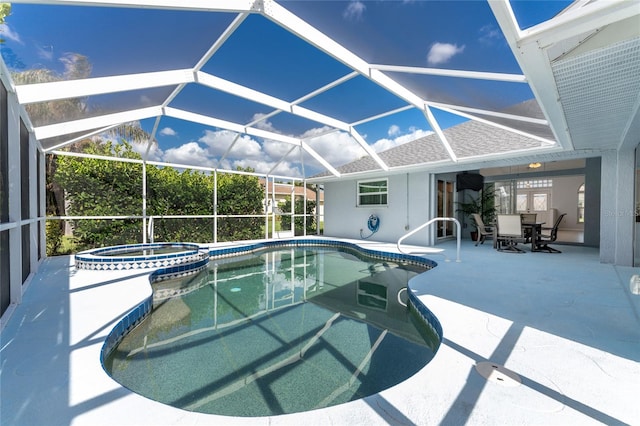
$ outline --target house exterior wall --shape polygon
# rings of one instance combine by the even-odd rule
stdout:
[[[585,175],[575,175],[573,176],[567,176],[553,177],[553,187],[552,198],[550,207],[558,209],[558,214],[566,213],[567,215],[561,223],[559,228],[569,230],[578,230],[582,231],[584,228],[584,223],[578,223],[578,189],[585,181]]]
[[[379,231],[371,238],[377,241],[394,242],[405,234],[421,225],[429,219],[429,205],[430,195],[429,174],[425,172],[406,174],[388,176],[388,206],[357,206],[357,190],[358,180],[347,180],[325,183],[325,221],[324,234],[333,237],[361,239],[360,229],[366,238],[371,234],[367,226],[368,217],[372,214],[376,214],[380,220]],[[425,230],[406,240],[407,244],[418,244],[425,245],[427,240],[427,231]]]
[[[611,263],[623,266],[633,266],[633,240],[635,221],[634,191],[635,165],[635,154],[632,149],[626,152],[618,151],[609,151],[602,154],[601,182],[601,210],[602,214],[600,220],[600,260],[604,263]]]
[[[1,192],[7,203],[7,211],[0,222],[0,263],[2,282],[0,288],[0,330],[4,327],[16,306],[22,302],[23,294],[27,289],[31,278],[38,268],[40,259],[45,255],[45,241],[44,155],[38,151],[35,135],[27,129],[28,117],[17,101],[17,97],[10,84],[9,73],[0,61],[0,80],[6,92],[2,97],[2,105],[0,109],[0,122],[6,127],[2,129],[6,134],[6,139],[1,142],[7,145],[1,149],[6,157],[6,175],[7,181],[3,183]],[[38,174],[38,162],[40,162],[40,174]]]
[[[418,172],[408,174],[392,175],[388,177],[389,181],[388,205],[384,207],[357,207],[357,179],[325,183],[325,216],[324,235],[343,238],[361,239],[360,229],[366,238],[370,233],[367,227],[367,221],[370,214],[376,214],[380,219],[380,229],[371,239],[387,242],[396,242],[401,236],[418,227],[435,215],[435,198],[429,172]],[[598,167],[586,167],[583,174],[551,176],[554,182],[551,208],[557,208],[558,213],[568,213],[561,225],[561,229],[574,230],[584,230],[586,245],[598,246],[599,242],[598,226],[587,227],[577,221],[577,190],[582,183],[586,183],[585,206],[585,214],[589,221],[599,221],[600,203],[592,200],[599,201],[599,158],[595,158],[591,163]],[[430,245],[427,233],[432,227],[406,240],[407,244]],[[463,230],[462,238],[469,238],[469,232],[475,227],[467,225]],[[587,241],[587,234],[593,234],[591,240]],[[461,214],[456,213],[457,219],[462,220]],[[460,198],[461,192],[455,195]]]

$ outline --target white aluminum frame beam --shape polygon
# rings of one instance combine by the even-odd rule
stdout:
[[[154,117],[162,114],[162,108],[159,106],[156,106],[132,110],[83,119],[42,126],[34,128],[34,133],[38,139],[45,139],[85,131],[93,131],[94,129],[111,126]]]
[[[313,157],[328,170],[332,174],[337,177],[341,176],[340,172],[339,172],[312,148],[305,141],[301,140],[300,143],[302,148],[306,151]]]
[[[388,116],[405,111],[410,109],[414,109],[416,107],[412,105],[409,105],[402,107],[389,111],[365,118],[349,124],[352,127],[369,122]]]
[[[457,78],[476,79],[507,82],[522,83],[527,83],[526,75],[518,74],[514,74],[472,71],[430,68],[403,66],[372,64],[370,68],[382,71],[402,73],[431,75]]]
[[[43,83],[21,85],[15,87],[19,103],[24,104],[43,102],[111,93],[191,83],[195,81],[194,72],[188,68],[183,70],[163,71],[106,77],[102,77]]]
[[[349,134],[356,140],[365,151],[383,170],[388,171],[389,167],[378,155],[373,149],[359,133],[355,128],[351,127]]]
[[[520,135],[529,138],[537,140],[547,145],[556,145],[556,141],[547,139],[530,133],[526,132],[488,120],[469,114],[459,111],[444,107],[438,107],[434,106],[434,107],[446,112],[457,115],[494,127]]]
[[[109,130],[118,126],[120,124],[116,124],[101,128],[96,130],[57,144],[49,148],[41,150],[45,153],[51,152],[61,148],[67,145],[69,145],[87,138],[96,135],[98,135]]]
[[[240,124],[214,118],[174,108],[168,107],[164,109],[165,115],[176,118],[198,123],[209,126],[225,129],[258,137],[282,142],[300,146],[317,160],[321,164],[334,175],[339,176],[339,172],[305,142],[299,139],[260,129],[244,126]]]
[[[522,39],[523,33],[519,27],[511,6],[507,0],[493,0],[488,3],[520,67],[529,78],[529,85],[540,105],[560,146],[565,150],[574,149],[573,145],[555,81],[547,53],[539,44],[537,38]],[[538,32],[539,36],[545,35]]]
[[[292,146],[282,157],[279,161],[277,161],[273,167],[267,172],[267,176],[271,175],[277,168],[296,148],[296,146]]]
[[[235,31],[241,24],[245,20],[248,15],[247,13],[240,13],[224,31],[200,59],[193,68],[194,78],[195,79],[196,74],[218,50]],[[169,105],[180,93],[186,85],[186,82],[178,86],[166,99],[162,106],[165,107]]]
[[[198,70],[196,77],[197,82],[205,86],[215,89],[249,100],[269,106],[277,110],[285,111],[310,120],[346,131],[348,131],[348,124],[341,121],[317,112],[299,106],[283,100],[246,87],[241,85]]]
[[[292,104],[296,105],[301,103],[318,95],[325,92],[346,82],[360,75],[357,71],[352,71],[352,72],[325,85],[299,98],[292,102]]]
[[[489,0],[490,6],[521,68],[528,78],[523,75],[372,64],[368,63],[273,0],[249,0],[245,2],[222,0],[213,3],[209,0],[33,0],[18,0],[14,3],[33,3],[59,5],[145,8],[238,13],[234,20],[195,65],[193,69],[186,69],[17,86],[16,93],[21,104],[26,104],[156,87],[178,86],[162,105],[38,127],[33,129],[39,140],[98,128],[111,127],[132,121],[165,115],[197,122],[206,125],[300,146],[335,175],[340,174],[303,140],[244,125],[169,107],[167,106],[188,83],[197,83],[272,107],[275,114],[284,111],[350,134],[385,171],[390,169],[355,129],[355,125],[394,113],[388,112],[351,124],[303,107],[299,104],[360,74],[409,104],[395,112],[415,107],[421,111],[454,162],[458,160],[430,108],[435,107],[478,121],[487,121],[469,114],[478,113],[542,124],[550,124],[561,146],[565,149],[573,148],[571,142],[546,50],[558,40],[591,31],[605,25],[637,14],[637,5],[634,1],[614,0],[582,5],[524,31],[519,29],[508,0]],[[242,23],[247,16],[253,13],[260,14],[330,56],[351,68],[352,72],[329,84],[292,102],[283,100],[201,71],[202,67]],[[391,78],[384,72],[397,72],[435,75],[458,78],[480,79],[529,84],[536,97],[540,100],[549,121],[437,103],[422,99],[416,94]],[[494,123],[486,123],[550,143],[547,140]],[[599,18],[598,14],[606,14],[606,19]]]
[[[519,43],[523,44],[536,43],[543,49],[548,47],[559,40],[571,38],[637,15],[640,6],[636,0],[601,0],[603,1],[586,2],[577,8],[569,10],[551,19],[520,32],[519,37]]]
[[[295,35],[311,44],[330,56],[343,63],[383,88],[414,106],[424,111],[425,115],[436,132],[441,142],[449,153],[454,154],[448,142],[428,108],[424,110],[424,100],[411,91],[395,81],[379,70],[375,69],[369,64],[338,43],[321,32],[300,18],[272,0],[263,0],[264,4],[263,15]],[[451,158],[455,161],[455,155]]]
[[[258,12],[261,4],[261,0],[248,1],[226,0],[217,0],[213,2],[209,0],[40,0],[36,1],[22,0],[17,0],[10,3],[36,3],[49,5],[86,6],[137,8],[168,9],[175,10],[185,10],[215,12]]]
[[[549,125],[549,122],[545,119],[530,117],[499,112],[481,109],[434,102],[425,102],[428,106],[447,111],[457,115],[463,116],[468,118],[473,116],[468,116],[461,113],[478,114],[519,121],[543,125]]]
[[[457,162],[457,157],[451,146],[448,142],[444,135],[442,130],[429,107],[425,106],[423,112],[433,131],[437,134],[444,146],[453,162]]]

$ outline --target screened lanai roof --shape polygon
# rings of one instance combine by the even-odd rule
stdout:
[[[615,149],[638,144],[640,96],[640,3],[636,1],[412,1],[310,1],[100,0],[11,1],[12,9],[1,28],[3,69],[12,75],[18,100],[28,110],[32,129],[45,152],[60,152],[78,141],[130,123],[144,130],[133,146],[148,161],[209,169],[252,168],[261,173],[286,177],[329,176],[335,178],[349,174],[339,167],[363,157],[368,170],[391,172],[404,166],[379,153],[410,141],[428,155],[418,161],[426,169],[478,167],[489,162],[517,162],[533,155],[552,157],[589,156],[601,149]],[[481,132],[462,142],[445,130],[468,121]],[[492,128],[501,135],[499,143],[489,140]],[[426,140],[431,148],[419,147]]]

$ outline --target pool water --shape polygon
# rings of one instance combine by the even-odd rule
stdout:
[[[377,393],[409,378],[430,361],[437,347],[438,338],[418,321],[406,306],[406,285],[410,278],[425,271],[424,267],[369,258],[345,249],[314,247],[270,250],[234,258],[211,261],[208,269],[187,279],[154,283],[153,309],[150,315],[126,336],[104,361],[105,369],[122,385],[146,397],[186,410],[233,416],[265,416],[305,411],[344,403]]]

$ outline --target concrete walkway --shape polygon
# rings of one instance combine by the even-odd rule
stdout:
[[[146,272],[100,272],[75,270],[70,257],[47,258],[31,280],[22,304],[18,306],[0,335],[0,425],[138,425],[269,424],[313,425],[388,424],[408,425],[557,424],[639,424],[640,414],[640,296],[629,294],[629,279],[640,270],[601,264],[596,249],[562,245],[563,254],[532,253],[514,254],[495,252],[489,243],[476,247],[468,241],[463,243],[460,263],[455,262],[455,243],[442,244],[452,262],[444,262],[442,255],[430,255],[440,266],[415,279],[416,292],[442,322],[445,338],[433,361],[409,380],[369,398],[313,412],[262,418],[233,418],[187,412],[146,399],[120,386],[105,373],[98,359],[103,340],[117,321],[151,293]],[[394,246],[364,241],[366,246],[395,250]],[[493,371],[488,380],[479,373],[478,365]]]

